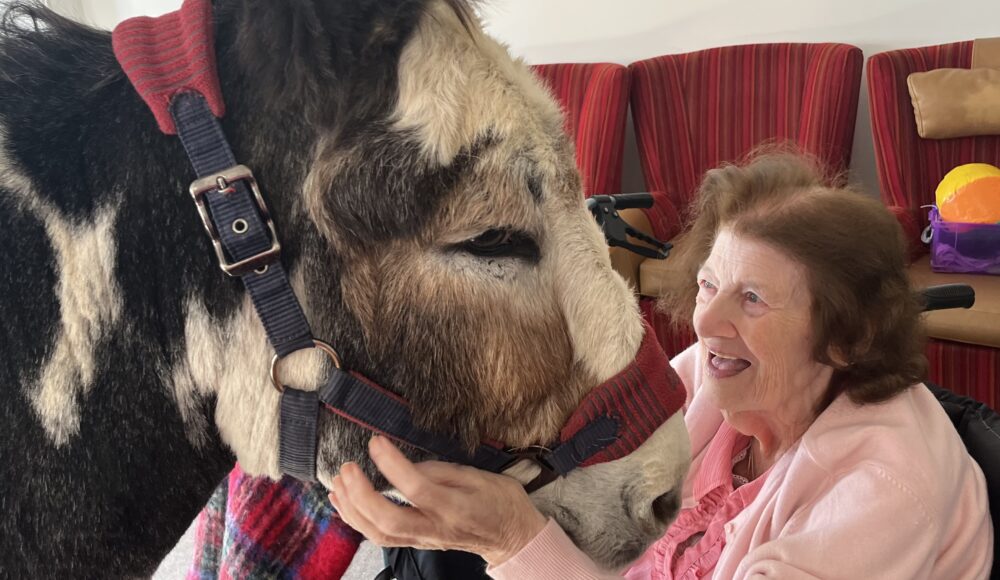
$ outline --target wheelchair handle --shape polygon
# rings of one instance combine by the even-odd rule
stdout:
[[[967,284],[948,284],[928,287],[918,292],[924,305],[924,312],[938,310],[960,308],[971,308],[975,302],[975,290]]]
[[[586,205],[587,209],[593,211],[598,205],[608,205],[615,209],[650,208],[653,206],[653,196],[649,193],[630,193],[628,194],[604,195],[598,195],[592,196],[586,200]]]
[[[634,193],[632,194],[606,195],[592,196],[586,200],[586,207],[593,215],[610,247],[620,247],[645,257],[662,260],[668,257],[672,245],[657,239],[632,227],[619,214],[619,209],[648,208],[653,206],[653,196],[648,193]],[[631,239],[642,241],[645,245],[632,243]]]

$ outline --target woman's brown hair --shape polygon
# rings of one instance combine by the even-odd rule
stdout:
[[[669,282],[659,306],[680,326],[690,326],[697,292],[696,273],[710,253],[718,232],[724,227],[736,234],[767,243],[805,266],[812,298],[812,319],[815,359],[836,369],[829,392],[819,406],[823,408],[844,391],[858,404],[884,401],[925,378],[926,364],[920,302],[911,289],[906,272],[906,243],[898,222],[879,201],[849,188],[831,187],[812,159],[791,153],[773,153],[756,156],[748,164],[724,166],[707,172],[691,208],[688,229],[678,240],[671,259],[681,274]]]

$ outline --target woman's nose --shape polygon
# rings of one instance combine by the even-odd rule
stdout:
[[[733,321],[733,314],[725,296],[717,295],[705,303],[701,303],[696,307],[693,321],[696,334],[700,337],[732,338],[736,336],[736,331]]]

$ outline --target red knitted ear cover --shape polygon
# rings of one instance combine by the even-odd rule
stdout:
[[[645,336],[635,359],[629,366],[590,392],[571,417],[560,433],[560,442],[566,442],[598,416],[608,416],[620,421],[617,440],[585,461],[581,466],[587,466],[625,457],[634,451],[665,422],[683,407],[686,399],[685,388],[656,339],[655,333],[647,323],[645,329]]]
[[[139,17],[126,20],[116,27],[112,35],[112,44],[115,55],[132,84],[153,113],[161,131],[176,136],[177,131],[169,110],[170,102],[177,93],[188,91],[200,93],[207,101],[213,114],[220,119],[224,114],[225,108],[216,68],[212,6],[210,0],[185,0],[180,10],[157,17]]]

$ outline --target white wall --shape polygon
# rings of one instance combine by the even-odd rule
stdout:
[[[181,0],[44,0],[52,8],[86,23],[103,28],[111,29],[118,22],[126,18],[139,15],[155,16],[175,9],[181,4]]]
[[[509,45],[512,52],[531,63],[609,61],[623,64],[653,56],[731,44],[786,41],[801,42],[835,41],[856,44],[868,55],[888,49],[924,45],[1000,35],[1000,0],[563,0],[490,0],[481,10],[489,32]],[[142,13],[157,14],[173,9],[181,0],[50,0],[54,4],[78,8],[76,14],[93,23],[110,28],[121,18]],[[854,175],[873,193],[877,186],[871,140],[866,88],[863,81],[853,158]],[[625,191],[643,189],[633,142],[628,143],[626,153]]]

